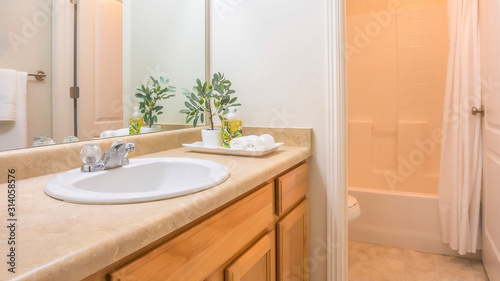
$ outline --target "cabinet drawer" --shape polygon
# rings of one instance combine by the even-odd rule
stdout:
[[[308,188],[308,163],[305,163],[285,174],[281,176],[276,179],[276,211],[277,215],[281,215],[287,211],[297,203],[306,195]]]
[[[167,242],[152,251],[111,273],[111,280],[117,281],[134,280],[159,280],[163,281],[172,280],[201,280],[205,278],[222,265],[242,248],[249,243],[273,222],[273,204],[272,200],[273,184],[268,184],[245,198]]]

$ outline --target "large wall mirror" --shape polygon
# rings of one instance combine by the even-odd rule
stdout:
[[[76,7],[77,21],[75,33],[74,24],[75,5],[68,0],[0,0],[0,82],[2,83],[1,70],[8,69],[31,73],[41,70],[47,74],[45,81],[38,81],[32,77],[28,77],[26,92],[27,99],[24,108],[18,105],[18,110],[25,110],[27,122],[0,121],[0,150],[32,147],[37,136],[47,136],[59,145],[66,137],[75,135],[75,111],[76,115],[76,133],[80,141],[121,134],[127,127],[134,108],[141,100],[135,97],[136,89],[150,81],[150,77],[169,79],[169,85],[177,87],[176,96],[160,102],[164,113],[158,116],[158,123],[163,131],[191,127],[179,112],[184,106],[183,88],[191,89],[197,78],[205,79],[208,67],[208,6],[205,0],[80,0]],[[80,88],[76,106],[70,95],[70,88],[76,84]],[[75,34],[76,34],[76,51],[74,43]],[[75,63],[73,54],[77,53]],[[0,99],[2,88],[0,83]]]

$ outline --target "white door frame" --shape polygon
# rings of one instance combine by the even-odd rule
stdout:
[[[52,70],[52,119],[53,129],[52,138],[58,142],[62,141],[65,137],[73,135],[73,99],[70,98],[70,89],[73,85],[73,39],[73,27],[74,5],[68,1],[53,1],[52,34]]]
[[[327,263],[327,276],[329,281],[347,281],[347,230],[348,226],[347,217],[347,107],[346,80],[345,33],[345,0],[327,0],[328,75],[328,97],[327,108],[329,116],[327,122],[328,137],[327,148],[327,169],[328,173],[326,182],[327,186],[327,237],[329,253]]]

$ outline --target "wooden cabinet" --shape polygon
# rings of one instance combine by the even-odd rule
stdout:
[[[308,164],[304,163],[276,179],[276,211],[277,215],[281,215],[286,212],[300,201],[304,196],[305,198],[308,188]]]
[[[275,281],[275,237],[274,231],[271,231],[263,237],[256,243],[252,246],[235,261],[225,270],[225,281]]]
[[[105,268],[84,280],[107,280],[118,281],[141,280],[157,280],[166,281],[170,280],[241,281],[271,281],[308,280],[307,258],[308,254],[308,204],[306,196],[308,185],[308,163],[303,163],[271,180],[211,215],[192,224],[189,228],[156,246],[152,246],[141,250],[127,258]]]
[[[273,204],[272,200],[273,184],[268,184],[245,198],[176,237],[168,241],[141,257],[136,259],[110,274],[113,281],[143,280],[157,280],[161,281],[176,280],[202,280],[208,276],[236,254],[239,250],[247,245],[273,222]]]
[[[296,280],[308,281],[308,268],[307,264],[308,260],[308,203],[307,199],[303,201],[277,223],[278,241],[277,249],[278,255],[278,268],[277,272],[279,281]]]

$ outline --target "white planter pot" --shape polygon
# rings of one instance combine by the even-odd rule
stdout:
[[[159,132],[161,131],[161,126],[157,125],[155,125],[150,127],[146,126],[141,127],[140,132],[142,134],[148,133]]]
[[[208,129],[202,129],[202,134],[203,146],[206,147],[221,147],[222,143],[221,131],[220,128],[216,128],[212,130]]]

